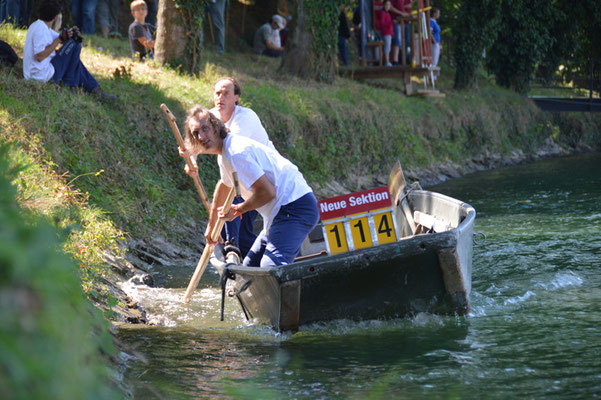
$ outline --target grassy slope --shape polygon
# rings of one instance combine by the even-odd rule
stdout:
[[[202,213],[193,187],[182,171],[183,164],[176,152],[176,142],[158,106],[164,102],[173,110],[182,128],[185,110],[196,103],[211,107],[211,86],[218,76],[231,75],[241,80],[243,89],[242,104],[253,108],[261,118],[277,148],[295,162],[314,186],[332,179],[344,181],[352,189],[355,177],[370,174],[385,175],[394,161],[399,158],[405,166],[424,166],[446,160],[459,161],[485,152],[502,153],[518,148],[529,152],[552,134],[560,141],[598,143],[600,119],[588,114],[553,119],[535,108],[530,102],[496,86],[483,76],[480,83],[481,91],[447,91],[446,99],[403,96],[400,81],[386,80],[363,83],[340,79],[334,85],[324,85],[287,76],[277,77],[278,61],[236,52],[221,56],[207,53],[203,72],[194,78],[171,69],[130,62],[127,41],[95,37],[85,38],[82,59],[106,91],[120,95],[118,104],[102,105],[87,94],[47,84],[25,81],[13,74],[1,73],[5,89],[0,94],[0,139],[17,140],[29,160],[48,173],[62,176],[59,184],[90,198],[88,208],[101,219],[115,223],[127,236],[144,237],[158,232],[171,238],[191,236]],[[214,159],[200,156],[202,180],[210,193],[218,175]],[[1,26],[0,33],[21,55],[26,31]],[[453,70],[443,65],[439,86],[451,88]],[[113,78],[117,67],[123,71],[124,79]],[[119,232],[107,236],[117,237]]]

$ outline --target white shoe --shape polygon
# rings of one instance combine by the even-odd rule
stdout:
[[[393,65],[389,62],[385,64],[387,65],[385,66],[391,66]]]

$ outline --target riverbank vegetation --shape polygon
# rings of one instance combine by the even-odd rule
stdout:
[[[219,76],[234,75],[242,84],[241,104],[253,108],[261,118],[276,147],[301,169],[318,193],[334,180],[348,191],[383,182],[393,162],[398,159],[410,170],[453,162],[458,165],[486,154],[532,153],[550,140],[561,147],[582,150],[600,148],[601,119],[593,114],[549,114],[541,112],[530,101],[508,89],[499,88],[486,72],[480,68],[472,90],[454,91],[455,67],[444,60],[438,85],[447,95],[443,98],[405,97],[401,81],[392,79],[357,82],[339,78],[329,85],[278,73],[278,61],[241,52],[229,52],[222,56],[205,53],[198,74],[190,76],[177,67],[160,67],[153,63],[131,63],[127,41],[86,36],[81,58],[105,90],[120,97],[116,103],[100,103],[82,91],[24,80],[18,70],[0,69],[0,142],[12,145],[0,155],[3,163],[2,211],[8,222],[0,225],[13,233],[1,255],[13,254],[3,261],[2,301],[18,301],[18,287],[30,294],[24,298],[30,313],[2,314],[3,335],[13,338],[21,329],[33,336],[51,330],[48,341],[29,347],[16,340],[11,354],[24,353],[25,361],[3,360],[1,364],[19,382],[27,382],[27,376],[18,373],[40,367],[34,362],[39,353],[47,352],[48,364],[57,351],[68,357],[63,371],[41,363],[48,374],[69,375],[70,368],[85,359],[84,365],[100,365],[94,349],[110,352],[104,323],[88,308],[76,288],[78,270],[84,292],[95,302],[101,302],[110,319],[110,309],[122,300],[97,284],[113,275],[105,256],[123,254],[131,241],[160,237],[180,248],[200,249],[205,214],[190,179],[183,174],[183,163],[177,153],[177,144],[158,105],[167,103],[182,127],[186,109],[197,103],[209,108],[212,104],[211,86]],[[201,180],[210,193],[219,175],[213,157],[199,157]],[[1,25],[0,36],[22,54],[26,31]],[[91,329],[99,336],[81,344]],[[60,398],[82,398],[86,396],[56,394]],[[72,344],[76,343],[83,353],[73,353]],[[67,334],[78,335],[74,343],[66,339]],[[15,197],[24,211],[16,210]],[[54,301],[58,307],[47,313]],[[65,314],[59,307],[71,307]],[[93,373],[82,368],[80,374]]]
[[[33,166],[26,167],[13,156],[15,149],[3,143],[0,147],[0,323],[0,387],[3,399],[40,399],[44,398],[81,399],[87,398],[110,399],[118,397],[119,393],[108,383],[111,375],[107,366],[108,356],[114,352],[112,337],[108,332],[108,323],[87,300],[81,289],[81,283],[76,262],[60,249],[69,234],[67,229],[59,229],[17,203],[16,198],[22,198],[23,190],[19,196],[10,181],[18,176],[27,180],[25,173],[37,175]],[[37,200],[46,201],[47,197],[43,196]],[[45,186],[50,181],[38,184]]]

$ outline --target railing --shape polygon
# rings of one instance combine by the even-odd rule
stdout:
[[[533,83],[530,87],[534,89],[538,88],[568,90],[572,90],[576,88],[588,90],[588,97],[591,99],[595,98],[595,92],[597,93],[597,97],[601,97],[601,59],[587,59],[586,62],[589,67],[589,71],[588,76],[569,74],[563,77],[543,78],[537,78],[533,79]],[[572,87],[566,86],[566,85],[572,82]],[[577,60],[569,60],[573,62]]]

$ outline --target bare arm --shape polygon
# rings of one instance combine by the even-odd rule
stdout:
[[[63,32],[59,36],[42,51],[34,55],[36,61],[41,62],[49,56],[55,51],[59,44],[65,41],[73,35],[72,28],[68,30]]]
[[[258,179],[256,180],[251,187],[251,196],[242,203],[234,205],[232,207],[227,215],[223,216],[227,220],[231,220],[238,215],[243,214],[249,211],[254,210],[266,204],[276,197],[276,187],[269,181],[265,175],[263,175]]]
[[[273,41],[267,40],[265,42],[267,48],[271,50],[279,51],[283,51],[285,49],[282,47],[280,47],[276,45],[275,44]]]
[[[151,50],[154,48],[155,42],[154,40],[148,39],[145,37],[139,37],[137,39],[142,46],[143,46],[147,49]]]
[[[44,50],[39,53],[35,54],[35,57],[36,61],[40,62],[42,61],[52,54],[61,43],[61,41],[60,37],[57,37],[54,41],[47,46]]]
[[[390,11],[398,14],[402,14],[404,13],[400,10],[391,5],[390,10]]]

